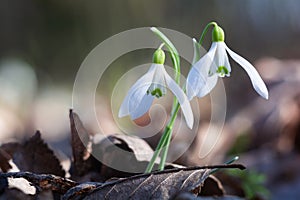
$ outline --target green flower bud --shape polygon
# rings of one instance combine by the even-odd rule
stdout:
[[[153,63],[158,64],[164,64],[165,60],[165,54],[163,50],[162,49],[158,49],[154,52],[153,57]]]
[[[225,38],[225,36],[224,32],[222,28],[218,26],[216,26],[213,28],[212,35],[212,41],[215,42],[224,42]]]

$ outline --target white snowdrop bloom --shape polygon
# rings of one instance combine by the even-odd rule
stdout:
[[[121,105],[119,112],[119,117],[123,117],[129,115],[132,120],[139,118],[149,110],[155,97],[159,98],[165,95],[168,88],[176,96],[180,105],[188,127],[192,129],[194,121],[192,110],[189,101],[187,97],[183,91],[178,85],[169,75],[166,71],[163,64],[165,59],[165,56],[163,50],[159,49],[154,53],[153,63],[147,73],[145,74],[131,87]]]
[[[263,98],[268,99],[268,91],[266,86],[262,79],[256,70],[254,66],[245,59],[239,55],[228,48],[224,41],[224,33],[222,29],[218,26],[213,29],[212,39],[213,41],[211,47],[207,53],[200,60],[193,64],[193,66],[188,75],[187,80],[187,95],[190,101],[194,96],[202,97],[209,93],[215,86],[217,82],[218,77],[230,76],[231,68],[228,57],[228,53],[231,58],[237,62],[247,73],[251,81],[254,88]],[[197,43],[195,39],[193,39],[193,43]]]

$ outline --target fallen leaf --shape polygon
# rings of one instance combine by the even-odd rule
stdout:
[[[153,153],[153,151],[146,141],[138,137],[121,134],[114,134],[116,135],[111,135],[107,138],[111,141],[116,144],[121,144],[116,146],[122,146],[122,144],[127,145],[128,149],[130,149],[134,154],[138,162],[139,161],[147,161],[151,160]],[[115,141],[117,140],[118,142]]]
[[[90,154],[88,150],[88,148],[91,144],[90,140],[90,136],[88,132],[83,125],[78,115],[74,112],[71,109],[69,114],[71,131],[71,141],[73,156],[74,162],[73,160],[74,168],[73,174],[76,175],[81,176],[88,172],[91,167],[91,164],[88,159],[90,158]]]
[[[196,167],[180,169],[176,169],[166,170],[158,172],[154,172],[149,174],[143,174],[134,176],[127,178],[120,179],[116,181],[107,182],[97,188],[85,196],[84,199],[88,200],[93,199],[161,199],[169,199],[173,198],[178,194],[182,192],[188,192],[192,191],[196,188],[201,186],[210,174],[211,170],[221,166],[207,166],[205,167]],[[226,167],[238,167],[244,170],[244,167],[240,165],[226,165]]]
[[[0,147],[0,167],[2,172],[6,172],[10,169],[13,167],[9,164],[9,160],[11,159],[11,156],[5,151]]]
[[[91,182],[87,183],[83,183],[72,188],[66,192],[62,198],[62,200],[71,199],[75,200],[76,199],[80,199],[85,195],[91,191],[92,191],[97,187],[98,187],[103,184],[102,183],[96,182]]]
[[[198,194],[201,196],[223,196],[225,193],[224,189],[221,183],[215,176],[211,175],[204,181],[204,183],[200,193]]]
[[[119,134],[117,134],[106,136],[97,133],[94,137],[92,148],[92,155],[102,162],[101,175],[108,179],[112,177],[125,177],[144,172],[153,154],[153,150],[151,148],[144,140],[137,137]]]
[[[22,145],[19,146],[13,154],[13,161],[20,170],[21,171],[28,171],[36,173],[49,173],[60,176],[64,176],[65,172],[62,168],[59,161],[51,149],[49,149],[48,145],[42,140],[41,135],[38,130],[34,136],[33,136],[27,141]]]

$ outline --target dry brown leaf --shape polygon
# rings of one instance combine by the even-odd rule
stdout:
[[[214,166],[210,167],[196,167],[180,169],[176,169],[166,170],[149,174],[143,174],[134,176],[127,178],[120,179],[116,181],[107,182],[102,185],[98,187],[88,194],[80,196],[79,199],[83,198],[87,200],[94,199],[161,199],[169,199],[173,198],[177,195],[182,192],[188,192],[192,191],[196,188],[201,187],[204,182],[210,174],[211,169],[216,168],[221,166]],[[230,165],[226,167],[238,167],[243,169],[243,166],[237,165]],[[63,198],[66,199],[74,199],[72,198]]]
[[[90,182],[86,183],[83,183],[72,188],[66,192],[62,198],[63,200],[66,199],[79,199],[84,195],[85,195],[96,188],[102,185],[102,183],[96,182]]]
[[[223,196],[225,193],[224,189],[221,183],[215,176],[211,175],[204,181],[204,184],[199,195],[202,196]]]
[[[73,174],[76,175],[81,176],[88,172],[91,167],[91,164],[88,159],[90,158],[90,154],[87,147],[90,145],[90,136],[88,132],[83,125],[79,117],[76,113],[71,110],[70,111],[69,116],[70,120],[71,134],[71,139],[73,156],[74,162],[73,160],[74,165],[74,169]]]
[[[2,172],[6,172],[10,169],[13,167],[9,164],[9,160],[11,159],[11,156],[5,151],[0,147],[0,167]]]
[[[153,154],[153,150],[151,148],[144,140],[137,137],[119,134],[116,134],[108,136],[97,134],[94,138],[94,142],[92,148],[92,152],[95,157],[103,163],[101,170],[101,175],[108,179],[112,177],[126,177],[135,174],[144,172],[150,159]]]
[[[121,180],[115,183],[102,186],[98,188],[93,192],[85,197],[84,199],[115,199],[113,200],[120,199],[169,199],[175,196],[178,192],[183,191],[190,191],[202,184],[209,174],[209,170],[205,170],[201,169],[196,171],[180,171],[176,173],[169,173],[151,174],[147,176],[143,176],[130,179]],[[192,180],[193,177],[197,180],[196,183],[190,184],[188,180]]]
[[[13,154],[13,161],[20,170],[21,171],[28,171],[36,173],[49,173],[63,177],[65,175],[65,171],[62,168],[59,161],[51,149],[49,149],[48,145],[42,140],[41,135],[38,130],[34,136],[33,136],[27,141],[22,145],[18,146]]]

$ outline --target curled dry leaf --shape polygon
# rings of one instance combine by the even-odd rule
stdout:
[[[153,154],[153,150],[151,148],[144,140],[137,137],[119,134],[116,134],[108,136],[97,134],[94,138],[94,142],[92,148],[92,154],[99,160],[103,163],[101,170],[101,175],[107,179],[113,177],[126,177],[135,174],[144,172],[145,169]]]
[[[74,162],[73,160],[74,165],[74,169],[73,174],[76,175],[81,176],[87,173],[91,167],[91,164],[88,159],[90,155],[88,148],[90,145],[90,136],[88,132],[83,125],[82,122],[77,114],[71,110],[70,111],[69,116],[70,120],[71,134],[71,140],[73,156]]]
[[[113,138],[113,140],[117,140],[122,144],[126,144],[128,147],[134,154],[138,162],[139,161],[150,161],[152,157],[153,153],[153,151],[152,149],[145,140],[142,139],[134,136],[130,136],[121,134],[114,134],[116,135],[111,135],[111,138]]]

